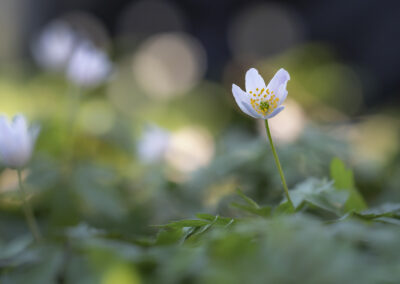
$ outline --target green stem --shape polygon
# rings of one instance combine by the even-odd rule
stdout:
[[[26,199],[26,193],[22,183],[21,170],[17,168],[18,179],[20,192],[23,205],[23,208],[26,220],[31,231],[36,241],[39,242],[41,239],[41,235],[39,230],[34,216],[33,211],[29,203]]]
[[[81,90],[79,86],[70,85],[67,93],[69,100],[69,111],[67,119],[66,132],[68,136],[66,140],[66,146],[65,159],[67,167],[71,164],[74,154],[74,141],[76,133],[76,124],[81,98]]]
[[[265,123],[267,134],[271,147],[279,173],[280,173],[281,180],[284,188],[284,192],[288,201],[294,210],[294,206],[289,194],[288,188],[286,182],[282,168],[275,148],[273,142],[269,127],[268,121],[266,118]]]

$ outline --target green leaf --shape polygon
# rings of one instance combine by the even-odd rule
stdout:
[[[237,194],[251,207],[255,208],[259,208],[260,206],[253,200],[249,197],[244,194],[240,189],[237,189]]]
[[[279,204],[276,208],[274,212],[274,215],[282,215],[291,214],[295,212],[294,208],[292,207],[290,203],[287,200]]]
[[[290,195],[294,206],[297,211],[306,204],[311,205],[309,206],[314,207],[340,215],[340,213],[348,197],[348,193],[344,191],[339,191],[334,188],[331,182],[325,180],[321,180],[313,178],[310,178],[295,186],[297,187],[290,191]]]
[[[171,222],[167,224],[163,225],[157,225],[157,227],[170,228],[178,228],[176,229],[187,227],[199,227],[204,226],[210,224],[210,221],[202,220],[181,220],[179,221]]]
[[[180,241],[183,235],[183,230],[180,228],[167,228],[163,230],[162,230],[158,233],[157,238],[155,244],[158,245],[168,245],[176,243]]]
[[[400,226],[400,220],[395,218],[385,217],[380,217],[372,220],[382,222],[384,223],[391,224],[395,225]]]
[[[215,223],[215,225],[225,226],[232,222],[232,221],[236,219],[232,218],[231,218],[216,216],[210,214],[204,213],[200,213],[196,214],[196,216],[197,218],[210,221]]]
[[[335,187],[339,190],[347,191],[349,193],[349,197],[345,205],[345,211],[347,212],[352,210],[359,211],[363,210],[367,208],[366,202],[364,200],[362,196],[358,191],[355,186],[353,174],[351,170],[346,168],[344,163],[338,158],[334,158],[331,163],[330,170],[331,177],[334,181]]]
[[[232,206],[236,208],[240,209],[249,213],[263,217],[269,217],[271,214],[272,208],[269,206],[260,207],[256,208],[251,206],[241,204],[234,202],[232,202],[231,205]]]
[[[400,218],[400,204],[398,203],[387,203],[378,207],[369,209],[361,212],[357,212],[356,214],[361,217],[368,219],[372,219],[380,217],[391,217]]]
[[[197,213],[196,216],[197,218],[205,220],[212,221],[214,220],[216,216],[206,213]]]
[[[272,210],[270,206],[265,206],[261,207],[253,200],[247,196],[239,189],[237,189],[237,193],[246,203],[247,204],[242,204],[234,202],[231,203],[231,206],[242,210],[252,214],[264,217],[267,217],[271,215]]]

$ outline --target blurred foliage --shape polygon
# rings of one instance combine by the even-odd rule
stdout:
[[[363,133],[353,121],[343,126],[344,115],[340,111],[351,113],[350,105],[336,99],[334,87],[351,78],[352,73],[342,65],[334,65],[332,54],[317,45],[290,52],[280,62],[287,60],[297,78],[294,95],[306,110],[309,120],[293,142],[278,144],[278,151],[295,207],[292,211],[283,196],[280,180],[267,142],[259,133],[252,120],[246,119],[234,109],[232,100],[224,88],[216,83],[201,82],[189,92],[164,101],[146,96],[127,74],[124,65],[108,85],[89,90],[71,88],[55,74],[42,74],[32,79],[1,77],[0,82],[0,97],[3,111],[10,114],[21,111],[41,124],[42,129],[32,162],[23,173],[24,181],[44,238],[43,242],[35,244],[24,221],[14,170],[0,168],[0,283],[261,283],[400,283],[400,277],[400,196],[400,150],[395,141],[380,152],[378,145],[367,146],[361,136],[354,140],[342,133]],[[212,161],[192,171],[179,170],[165,158],[153,164],[141,162],[136,146],[148,121],[166,129],[172,134],[183,127],[201,128],[211,137],[213,149]],[[372,147],[381,157],[378,163],[353,154],[362,148],[367,154]],[[389,141],[398,134],[399,128],[388,123]],[[325,111],[329,117],[330,125],[316,124]],[[344,95],[353,92],[356,87],[343,84],[340,90]],[[201,149],[183,151],[189,161],[197,157],[190,155]],[[313,92],[322,93],[318,100],[309,95]],[[341,123],[331,123],[338,112]],[[365,124],[366,133],[375,132]],[[73,92],[80,93],[74,102]],[[353,100],[357,103],[358,88]],[[175,152],[169,158],[179,155]]]

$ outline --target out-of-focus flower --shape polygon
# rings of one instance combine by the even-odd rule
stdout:
[[[87,41],[83,41],[77,45],[72,54],[67,68],[67,76],[70,81],[75,84],[79,86],[86,87],[93,87],[98,85],[104,81],[109,75],[112,69],[112,65],[106,53],[103,51],[97,48],[91,43]]]
[[[205,129],[198,127],[186,127],[172,134],[170,144],[168,147],[166,154],[166,161],[173,168],[183,173],[190,173],[208,165],[211,161],[214,155],[215,148],[213,139],[210,133]]]
[[[71,27],[66,23],[62,21],[55,21],[46,27],[34,42],[32,48],[33,57],[38,64],[44,68],[55,71],[62,71],[66,66],[74,48],[77,37]]]
[[[5,116],[1,114],[0,119],[0,154],[2,161],[7,167],[14,168],[23,168],[28,162],[30,160],[36,139],[39,133],[39,127],[35,126],[28,129],[27,123],[23,115],[16,115],[10,123],[9,119]]]
[[[154,125],[149,125],[151,126],[147,126],[140,140],[137,145],[137,152],[140,159],[142,161],[145,163],[152,163],[157,162],[163,159],[166,151],[168,147],[170,140],[170,134],[166,131]]]
[[[266,87],[265,83],[263,79],[255,68],[252,68],[247,71],[245,79],[246,91],[245,93],[241,88],[234,84],[232,86],[232,92],[236,102],[242,111],[248,115],[255,118],[266,119],[272,118],[284,109],[284,106],[280,105],[285,101],[288,93],[286,89],[287,83],[290,79],[289,73],[281,67]]]
[[[269,126],[274,134],[275,141],[279,143],[290,143],[295,141],[299,138],[303,131],[306,124],[307,118],[302,108],[296,101],[289,99],[285,100],[285,112],[281,114],[269,122]],[[260,130],[266,138],[265,125],[263,120],[259,120],[259,126]]]

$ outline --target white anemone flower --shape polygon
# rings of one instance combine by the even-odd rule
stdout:
[[[59,71],[63,70],[66,66],[74,48],[76,40],[76,36],[72,28],[66,23],[62,21],[55,21],[45,28],[33,44],[32,49],[33,56],[37,63],[43,67],[50,70]]]
[[[285,108],[282,105],[286,98],[288,93],[286,89],[287,82],[290,80],[290,76],[288,72],[282,68],[276,73],[267,86],[266,85],[263,79],[255,68],[252,68],[247,71],[245,78],[246,92],[236,85],[232,84],[232,92],[236,102],[242,111],[248,115],[260,119],[268,119],[273,117],[279,113]]]
[[[86,87],[93,87],[103,82],[109,75],[111,71],[112,65],[106,53],[102,50],[96,47],[91,43],[87,41],[83,41],[75,48],[69,62],[67,69],[67,76],[70,81],[75,84],[79,86]]]
[[[2,115],[0,117],[0,154],[2,163],[8,167],[19,169],[25,166],[29,161],[31,157],[35,142],[40,130],[37,126],[29,128],[23,115],[15,115],[11,122],[9,120],[6,116]]]
[[[164,157],[170,142],[170,133],[154,125],[147,125],[141,138],[138,142],[137,147],[137,152],[140,159],[143,163],[149,164],[161,161]]]

